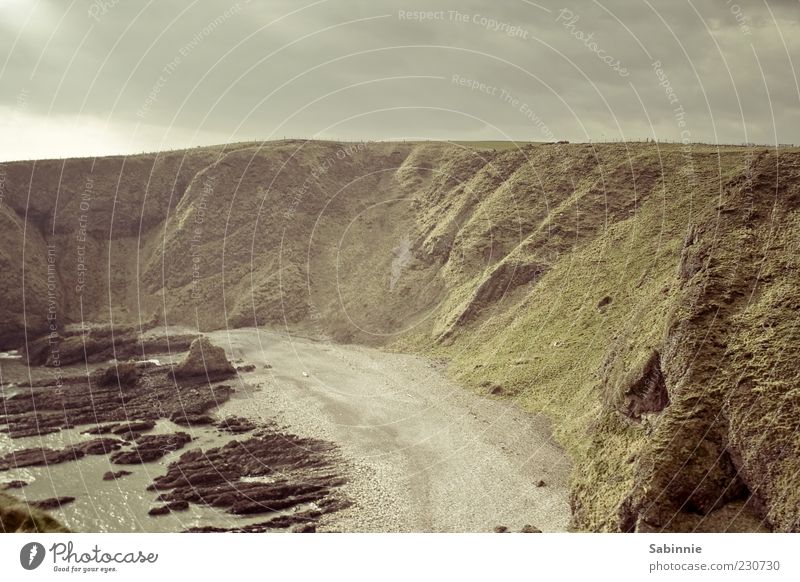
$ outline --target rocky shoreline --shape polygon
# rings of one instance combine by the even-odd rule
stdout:
[[[234,378],[238,373],[220,349],[203,337],[193,338],[186,358],[175,366],[132,361],[120,362],[87,375],[31,382],[15,394],[1,399],[0,430],[13,440],[46,435],[75,427],[94,438],[61,448],[37,447],[20,449],[0,456],[0,473],[24,467],[48,466],[82,460],[86,455],[108,455],[110,464],[130,466],[157,462],[169,454],[186,449],[177,460],[169,463],[165,474],[155,478],[147,490],[159,492],[158,501],[164,504],[148,510],[152,518],[175,511],[186,511],[193,504],[240,516],[266,516],[263,522],[240,527],[192,526],[185,531],[270,531],[294,528],[312,532],[321,516],[350,505],[338,490],[345,482],[337,466],[340,461],[336,445],[321,440],[306,438],[284,432],[270,422],[260,423],[234,416],[216,419],[213,412],[236,392],[232,386],[218,382]],[[193,436],[183,431],[151,435],[160,420],[188,427],[202,426],[231,441],[206,450],[193,446]],[[28,503],[40,509],[60,509],[63,504],[75,501],[73,497],[62,496]],[[133,473],[127,470],[107,471],[101,479],[112,482]],[[22,487],[21,481],[11,481],[7,486]]]

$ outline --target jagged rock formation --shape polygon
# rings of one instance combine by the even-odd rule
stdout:
[[[335,471],[336,449],[331,443],[268,430],[255,437],[240,441],[232,441],[221,447],[187,452],[169,466],[166,474],[156,479],[149,489],[162,492],[157,499],[168,504],[155,509],[157,513],[165,513],[190,503],[203,504],[223,509],[231,514],[248,515],[292,510],[286,517],[294,518],[285,526],[272,521],[259,524],[262,529],[281,528],[294,523],[313,522],[323,514],[343,509],[350,504],[336,492],[346,481]]]
[[[321,516],[349,507],[350,502],[338,489],[347,482],[340,469],[342,461],[336,444],[283,432],[274,423],[257,423],[235,415],[216,420],[206,414],[230,397],[233,387],[208,383],[205,376],[175,383],[169,366],[155,366],[125,385],[94,387],[84,376],[64,378],[62,386],[31,387],[29,392],[1,398],[0,429],[14,438],[56,432],[65,428],[93,425],[82,432],[94,435],[115,435],[87,440],[58,449],[42,447],[19,449],[0,456],[0,472],[26,467],[49,466],[79,460],[88,455],[109,455],[109,462],[120,465],[150,464],[185,448],[191,448],[169,464],[165,475],[157,477],[149,489],[161,491],[159,500],[167,504],[150,509],[152,516],[188,510],[191,503],[216,507],[233,514],[265,515],[264,522],[249,525],[244,531],[271,531],[295,527],[313,528]],[[58,509],[76,500],[73,496],[62,496],[24,503],[0,492],[0,531],[67,531],[40,510]],[[230,440],[223,446],[206,449],[192,448],[194,437],[184,432],[143,434],[156,429],[156,420],[167,418],[182,424],[207,424],[219,434],[240,435],[254,433],[241,440]],[[117,378],[117,367],[113,366],[90,375],[90,379]],[[107,471],[101,479],[111,482],[132,474],[131,470]],[[23,488],[27,483],[17,480],[4,483],[3,489]],[[91,391],[93,398],[89,403],[84,396]]]
[[[651,144],[541,144],[500,151],[437,143],[360,144],[273,142],[124,158],[4,164],[7,192],[0,216],[2,283],[0,346],[14,348],[51,330],[66,336],[65,325],[86,320],[135,326],[144,321],[202,329],[270,324],[339,341],[382,344],[448,358],[453,374],[471,387],[500,386],[500,395],[552,416],[559,438],[575,461],[573,504],[575,527],[588,530],[800,530],[800,397],[795,351],[799,340],[800,150]]]
[[[175,378],[188,378],[207,377],[211,379],[216,379],[228,377],[236,373],[235,369],[228,359],[223,348],[213,345],[207,337],[203,336],[191,342],[189,351],[184,360],[174,367],[173,371]]]
[[[235,390],[229,385],[212,385],[205,377],[177,382],[171,377],[169,366],[156,366],[137,376],[133,383],[121,385],[116,382],[101,387],[85,376],[60,377],[60,387],[55,380],[44,380],[36,386],[0,400],[0,431],[8,433],[11,438],[43,435],[82,425],[93,426],[83,431],[91,434],[112,434],[126,438],[137,439],[141,433],[151,430],[159,418],[179,419],[189,415],[203,415],[228,400]],[[93,439],[59,452],[67,461],[93,443],[114,442],[118,439]],[[102,377],[115,374],[113,366],[97,374]],[[5,462],[0,458],[0,471]],[[9,457],[20,456],[11,452]],[[95,454],[86,449],[85,454]]]

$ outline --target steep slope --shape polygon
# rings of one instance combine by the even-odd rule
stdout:
[[[84,321],[134,325],[153,320],[202,329],[266,325],[342,342],[359,342],[422,352],[448,359],[451,372],[467,385],[509,398],[552,417],[559,436],[579,468],[573,478],[573,521],[579,530],[800,530],[800,397],[797,365],[800,150],[647,144],[535,144],[499,151],[460,144],[420,143],[350,143],[285,141],[230,146],[136,157],[4,164],[3,240],[4,310],[0,336],[3,347],[18,347],[26,324],[30,336],[43,334],[53,307],[58,326]],[[48,287],[48,244],[55,254]]]

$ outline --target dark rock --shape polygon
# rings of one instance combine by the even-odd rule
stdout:
[[[316,523],[324,513],[329,513],[348,507],[349,503],[343,500],[332,498],[322,504],[321,510],[306,510],[294,513],[278,516],[267,521],[236,528],[224,528],[205,526],[187,529],[188,532],[224,532],[247,533],[262,533],[289,529],[293,531],[299,530],[303,532],[312,528],[316,531]]]
[[[640,421],[643,414],[661,412],[670,402],[665,380],[661,368],[659,351],[653,350],[642,367],[629,374],[625,381],[627,385],[624,393],[625,403],[624,413],[633,420]]]
[[[28,484],[27,482],[20,480],[12,480],[12,481],[5,483],[2,488],[5,490],[14,489],[18,489],[27,486]]]
[[[116,453],[111,456],[111,461],[117,464],[138,464],[155,461],[169,453],[180,449],[193,439],[187,433],[179,432],[179,433],[159,435],[147,435],[141,436],[136,439],[137,447],[130,451],[121,451]]]
[[[186,357],[181,363],[174,367],[174,375],[175,379],[186,378],[206,377],[212,379],[228,377],[237,372],[227,358],[223,348],[213,345],[207,337],[202,336],[192,342]]]
[[[496,384],[493,384],[489,386],[488,390],[489,394],[494,395],[502,395],[506,392],[504,388],[500,385]]]
[[[159,365],[156,361],[150,360],[136,360],[135,365],[136,369],[141,370],[145,370],[156,367]]]
[[[31,366],[39,366],[45,364],[51,351],[58,346],[63,339],[59,334],[50,334],[31,341],[19,347],[19,352],[23,355],[23,359]]]
[[[94,455],[107,454],[113,451],[119,450],[123,444],[120,440],[111,438],[102,438],[100,439],[94,439],[73,446],[74,449],[83,453],[83,454]]]
[[[151,430],[155,427],[155,421],[149,420],[144,421],[133,421],[125,423],[117,423],[102,425],[83,431],[86,434],[113,434],[121,437],[126,440],[133,440],[139,436],[144,432]]]
[[[597,305],[597,309],[600,313],[604,313],[613,300],[610,296],[606,295],[599,301]]]
[[[299,524],[291,527],[290,532],[295,533],[316,533],[316,525],[312,523],[306,523],[302,524]]]
[[[98,369],[90,375],[90,379],[96,386],[118,386],[125,387],[134,385],[138,379],[139,373],[135,362],[122,362],[103,369]]]
[[[122,447],[123,442],[116,439],[95,439],[62,449],[36,448],[19,450],[0,457],[0,471],[29,466],[48,466],[78,459],[88,454],[104,454]]]
[[[249,515],[289,509],[311,503],[317,504],[319,514],[337,511],[348,504],[336,496],[335,491],[346,481],[334,472],[335,448],[330,443],[267,430],[260,436],[241,441],[232,441],[221,447],[203,451],[195,449],[182,454],[178,460],[170,464],[165,475],[158,477],[148,489],[162,492],[157,499],[168,504],[176,501],[207,505],[220,508],[237,515]],[[281,525],[271,520],[269,526],[261,524],[264,530],[290,526],[311,521],[308,513],[299,518],[292,513],[292,518]]]
[[[256,368],[257,367],[253,364],[248,364],[244,365],[241,365],[236,367],[237,372],[253,372]]]
[[[64,496],[62,497],[52,498],[36,501],[32,501],[28,502],[30,506],[43,510],[47,510],[60,509],[64,505],[73,502],[76,498],[69,496]]]
[[[508,532],[508,528],[506,526],[498,525],[493,528],[493,532],[496,533],[506,533]]]
[[[544,533],[540,529],[536,527],[529,524],[525,524],[521,530],[521,533]]]
[[[181,412],[177,412],[170,416],[170,420],[178,425],[190,427],[191,426],[197,426],[210,425],[214,423],[214,419],[210,416],[205,414],[187,414],[182,411]]]
[[[189,509],[189,502],[181,500],[179,501],[173,501],[165,506],[171,511],[185,511]]]
[[[151,516],[157,516],[169,514],[171,511],[168,506],[161,506],[152,508],[147,512]]]
[[[120,332],[115,328],[108,327],[88,330],[66,337],[56,334],[41,337],[21,347],[20,351],[31,365],[47,365],[52,366],[79,363],[95,363],[107,361],[113,358],[120,360],[131,358],[148,358],[155,355],[178,352],[188,349],[192,341],[201,336],[197,334],[158,335],[139,335],[135,329],[127,328]]]
[[[173,415],[202,415],[225,402],[235,390],[229,386],[210,386],[204,377],[194,382],[184,380],[178,383],[168,377],[169,367],[163,366],[143,373],[137,383],[123,390],[116,386],[90,386],[85,377],[64,378],[60,387],[50,386],[30,389],[0,400],[0,431],[8,432],[11,437],[38,436],[83,424],[95,426],[89,429],[92,434],[120,434],[130,438],[151,428],[157,418],[169,418]],[[109,428],[96,425],[100,423],[118,423]],[[53,384],[56,379],[44,382]]]
[[[96,340],[89,336],[73,336],[65,338],[50,351],[45,366],[52,367],[57,367],[85,362],[87,354],[93,353],[99,350],[101,346]]]
[[[104,473],[103,478],[104,481],[109,481],[116,480],[124,476],[131,475],[132,472],[125,470],[115,472],[111,472],[111,471]]]
[[[34,448],[32,449],[24,449],[10,453],[0,458],[0,471],[31,466],[47,466],[81,458],[84,454],[78,452],[71,448],[58,450],[45,448]]]
[[[256,425],[249,420],[241,417],[232,416],[219,421],[216,425],[219,430],[233,434],[241,434],[252,431],[256,428]]]
[[[540,480],[536,482],[536,487],[544,487],[546,486],[546,482],[544,480]]]

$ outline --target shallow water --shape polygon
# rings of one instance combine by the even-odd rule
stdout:
[[[250,438],[250,434],[236,435],[221,433],[212,427],[183,427],[166,420],[160,420],[149,434],[162,434],[182,431],[190,434],[194,439],[182,449],[168,454],[158,461],[137,465],[122,465],[111,463],[109,455],[88,455],[78,460],[49,466],[20,468],[0,473],[0,483],[19,479],[28,483],[24,488],[7,491],[13,495],[29,501],[68,496],[75,497],[75,501],[48,512],[73,531],[92,532],[174,532],[193,527],[210,526],[226,528],[239,527],[254,523],[259,523],[286,512],[243,517],[231,515],[214,508],[190,504],[189,510],[160,516],[150,516],[147,511],[164,503],[155,500],[159,493],[145,490],[155,478],[166,473],[167,466],[189,450],[200,448],[205,450],[223,445],[230,441]],[[0,433],[0,456],[15,450],[37,447],[61,448],[89,440],[113,435],[93,435],[81,434],[90,426],[82,426],[43,436],[12,439],[5,433]],[[126,469],[133,473],[117,480],[103,481],[102,476],[109,471],[115,472]],[[217,413],[223,417],[227,415],[223,409]]]

